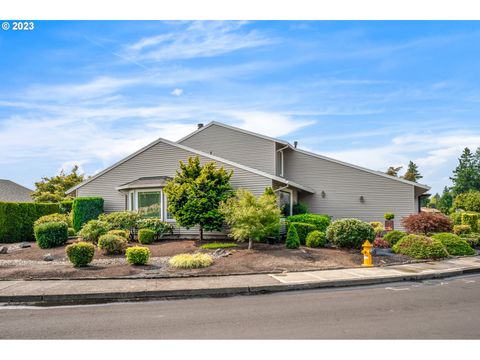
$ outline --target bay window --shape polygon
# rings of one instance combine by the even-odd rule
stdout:
[[[129,201],[128,202],[128,211],[137,211],[142,218],[159,218],[165,221],[172,221],[173,219],[167,210],[167,206],[166,195],[161,188],[159,189],[140,189],[130,190],[128,194]]]

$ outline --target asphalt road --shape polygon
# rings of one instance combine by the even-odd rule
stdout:
[[[480,276],[476,275],[442,280],[432,280],[415,283],[398,283],[372,287],[362,287],[331,290],[317,290],[224,298],[209,298],[133,303],[54,307],[0,307],[0,338],[19,339],[184,339],[405,339],[457,339],[480,339]]]

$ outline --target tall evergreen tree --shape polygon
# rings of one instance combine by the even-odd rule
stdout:
[[[453,183],[452,190],[455,196],[456,195],[466,192],[470,190],[480,190],[480,178],[478,172],[478,162],[475,155],[474,155],[467,146],[464,150],[459,160],[459,164],[453,172],[453,176],[450,178]]]
[[[450,190],[446,185],[440,198],[438,199],[436,208],[445,214],[449,214],[452,207],[454,198]]]
[[[415,182],[423,177],[420,173],[418,169],[418,167],[414,162],[410,161],[406,172],[403,176],[404,179],[407,180]]]

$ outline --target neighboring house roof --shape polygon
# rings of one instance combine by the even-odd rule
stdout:
[[[251,168],[242,164],[235,163],[235,162],[194,149],[162,138],[160,138],[149,144],[132,154],[114,164],[79,184],[67,190],[66,193],[68,194],[72,192],[122,164],[138,155],[159,143],[164,143],[196,154],[201,156],[233,166],[269,179],[274,180],[280,183],[291,186],[304,191],[312,193],[315,193],[315,190],[307,186],[302,185],[268,173],[264,172],[260,170]]]
[[[30,194],[34,191],[23,186],[9,180],[0,179],[0,201],[7,202],[33,202]]]
[[[177,141],[181,142],[202,131],[203,131],[211,126],[215,125],[254,136],[272,141],[283,144],[287,146],[292,150],[324,160],[328,161],[369,173],[387,178],[393,180],[401,182],[421,188],[426,190],[430,190],[432,188],[427,185],[414,182],[397,177],[389,175],[380,171],[373,170],[331,158],[315,153],[297,148],[293,146],[288,142],[284,140],[279,139],[270,137],[222,123],[215,121],[213,121],[200,128],[183,138]]]
[[[116,187],[116,190],[124,190],[144,188],[157,188],[166,186],[167,182],[173,178],[166,176],[157,176],[153,177],[142,177],[138,179]]]

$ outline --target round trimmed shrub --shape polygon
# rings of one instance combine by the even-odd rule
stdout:
[[[317,230],[314,230],[307,235],[306,242],[306,246],[312,248],[317,247],[321,247],[325,246],[326,242],[326,237],[325,233]]]
[[[387,220],[393,220],[395,216],[394,213],[388,212],[384,214],[384,219]]]
[[[213,258],[210,255],[201,253],[194,254],[180,254],[172,257],[169,261],[170,266],[177,268],[189,269],[194,268],[201,268],[210,266],[213,262]]]
[[[98,220],[90,220],[84,225],[78,234],[81,237],[86,241],[96,243],[101,235],[105,235],[109,231],[109,227],[108,223]]]
[[[68,238],[68,225],[64,222],[48,222],[34,226],[34,235],[37,243],[39,247],[43,249],[56,247],[63,245],[67,242]]]
[[[128,211],[122,211],[120,212],[112,212],[107,214],[103,214],[99,215],[98,220],[108,223],[111,229],[122,230],[129,230],[132,228],[136,227],[137,223],[140,219],[140,215],[136,212]]]
[[[66,254],[70,262],[76,267],[82,267],[87,265],[92,262],[94,255],[95,251],[95,247],[93,244],[86,242],[78,242],[71,244],[66,247]]]
[[[341,219],[333,222],[327,229],[326,235],[328,240],[335,245],[339,247],[352,248],[360,248],[363,243],[367,240],[373,242],[375,238],[375,232],[372,226],[368,223],[355,219]]]
[[[316,229],[315,225],[307,223],[295,222],[291,222],[289,226],[294,226],[297,232],[299,239],[301,245],[305,245],[307,235],[312,231],[316,230]]]
[[[441,241],[422,235],[416,235],[412,234],[404,237],[399,241],[392,247],[393,252],[402,254],[418,259],[435,259],[447,257],[449,255],[445,247]]]
[[[472,232],[471,227],[470,225],[454,225],[453,228],[453,233],[457,235],[468,234]]]
[[[35,226],[46,223],[53,222],[64,222],[69,226],[71,226],[71,223],[70,218],[68,214],[53,213],[53,214],[46,215],[39,218],[34,222],[34,226]]]
[[[439,233],[432,236],[432,238],[440,241],[445,247],[450,255],[454,256],[475,255],[475,250],[471,248],[469,244],[458,236],[454,234],[448,233]]]
[[[129,264],[134,265],[145,265],[147,264],[150,257],[150,251],[147,247],[143,247],[135,246],[134,247],[130,247],[126,249],[126,259]]]
[[[116,236],[120,236],[127,240],[130,238],[130,231],[126,230],[111,230],[107,232],[107,234],[116,235]]]
[[[390,247],[394,245],[400,240],[408,234],[404,232],[399,230],[392,230],[385,234],[383,238],[386,242],[387,241],[390,246]]]
[[[285,244],[287,249],[295,249],[299,248],[300,244],[300,242],[298,234],[296,228],[293,224],[291,224],[288,230]]]
[[[73,228],[69,227],[68,230],[68,236],[75,236],[76,234],[75,230]]]
[[[126,248],[128,244],[126,239],[122,236],[111,234],[106,234],[99,237],[98,243],[98,248],[102,250],[105,255],[122,254],[124,253]]]
[[[138,232],[138,240],[141,244],[145,245],[152,244],[154,241],[155,237],[155,233],[153,230],[147,229],[140,229]]]
[[[371,222],[370,223],[375,232],[375,234],[379,235],[384,231],[385,231],[384,225],[381,222],[375,221]]]

